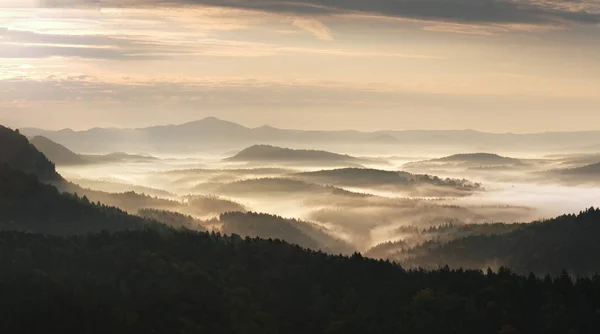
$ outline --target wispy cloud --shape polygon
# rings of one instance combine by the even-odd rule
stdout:
[[[197,5],[216,6],[299,15],[330,15],[351,12],[355,13],[380,14],[389,16],[431,20],[444,20],[456,22],[487,23],[534,23],[567,22],[585,24],[600,23],[600,3],[596,0],[581,1],[569,0],[418,0],[305,0],[301,1],[279,0],[124,0],[96,0],[93,4],[109,6],[116,5],[122,6],[165,5]],[[82,0],[42,0],[41,4],[47,6],[84,5],[91,2]]]
[[[334,39],[328,27],[320,21],[316,19],[312,18],[294,18],[292,23],[293,25],[309,32],[319,39],[321,40],[330,41],[334,40]]]
[[[165,36],[136,35],[132,36],[116,35],[74,35],[41,33],[29,31],[0,28],[0,58],[35,58],[60,57],[72,57],[113,60],[142,60],[186,58],[204,56],[233,57],[262,57],[287,54],[329,55],[347,57],[391,57],[438,60],[446,59],[442,56],[419,54],[407,54],[391,51],[373,51],[355,50],[325,47],[321,48],[289,46],[277,44],[210,38],[195,36],[188,38],[169,38]],[[326,34],[322,27],[308,23],[306,29],[312,30],[323,39],[328,40],[330,36]]]

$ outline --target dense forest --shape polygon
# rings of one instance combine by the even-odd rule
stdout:
[[[555,334],[600,333],[600,276],[573,279],[565,274],[554,278],[516,275],[503,268],[499,272],[471,270],[406,271],[394,263],[365,259],[357,253],[350,257],[335,256],[307,250],[278,241],[229,237],[191,232],[157,231],[148,230],[69,237],[56,237],[10,232],[0,232],[0,292],[2,296],[0,330],[4,333],[256,333],[423,333],[455,333],[476,334],[539,333]]]
[[[119,230],[141,229],[154,222],[135,216],[129,215],[119,209],[98,203],[92,203],[88,198],[66,193],[60,193],[55,187],[40,183],[36,177],[0,164],[0,229],[59,234],[75,234],[110,230],[114,231]]]
[[[436,268],[447,264],[453,267],[483,268],[490,266],[507,266],[519,273],[527,273],[531,271],[542,274],[546,273],[559,274],[564,268],[575,274],[589,275],[597,273],[600,268],[600,258],[596,255],[600,253],[600,244],[597,239],[600,234],[600,209],[591,208],[576,215],[572,214],[559,217],[549,220],[515,226],[514,230],[504,234],[499,230],[494,233],[475,234],[448,241],[432,240],[401,255],[410,258],[403,263],[410,266],[422,266],[432,268]]]

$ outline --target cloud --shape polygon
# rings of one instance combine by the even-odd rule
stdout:
[[[297,15],[330,15],[344,13],[353,13],[376,14],[387,16],[426,20],[438,20],[467,23],[528,23],[543,24],[559,22],[586,24],[593,24],[600,23],[600,1],[596,0],[585,1],[581,0],[305,0],[301,1],[291,0],[97,0],[93,1],[75,0],[42,0],[41,4],[45,6],[62,6],[94,4],[104,6],[142,6],[165,5],[197,5],[225,7]]]
[[[292,23],[293,25],[309,32],[313,34],[318,39],[326,41],[330,41],[334,40],[333,36],[327,26],[326,26],[321,22],[315,19],[311,18],[295,18]]]
[[[214,57],[262,57],[286,54],[297,54],[354,57],[391,57],[430,60],[441,60],[446,58],[440,56],[421,54],[406,54],[397,52],[379,51],[368,51],[328,48],[296,47],[266,43],[209,38],[195,38],[191,41],[184,39],[169,39],[164,36],[152,36],[142,35],[134,36],[84,35],[70,35],[41,33],[30,31],[8,29],[0,27],[0,58],[26,58],[73,57],[91,59],[120,60],[140,60],[179,59],[203,56]],[[325,27],[311,21],[299,21],[305,30],[309,30],[323,40],[333,39]]]

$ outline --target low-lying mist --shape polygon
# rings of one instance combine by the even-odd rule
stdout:
[[[100,163],[77,166],[58,166],[58,171],[68,180],[89,191],[84,194],[92,200],[118,206],[130,212],[161,221],[173,226],[252,236],[280,238],[293,242],[297,240],[307,247],[331,251],[360,251],[378,257],[385,257],[432,240],[448,240],[472,234],[510,230],[509,225],[487,225],[498,223],[524,223],[565,213],[577,212],[586,207],[599,204],[600,188],[566,183],[553,172],[565,166],[572,168],[594,160],[589,156],[518,156],[510,157],[491,154],[464,154],[433,157],[415,152],[410,156],[404,152],[353,159],[351,165],[332,166],[331,160],[321,166],[315,161],[277,163],[223,159],[236,152],[225,152],[203,156],[157,157],[153,160]],[[469,226],[496,226],[479,229]]]

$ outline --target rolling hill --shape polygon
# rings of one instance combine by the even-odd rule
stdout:
[[[313,163],[317,164],[342,163],[359,163],[363,160],[347,155],[338,154],[320,150],[303,150],[284,148],[267,145],[256,145],[245,149],[233,156],[224,160],[231,162],[265,162],[288,163]]]

